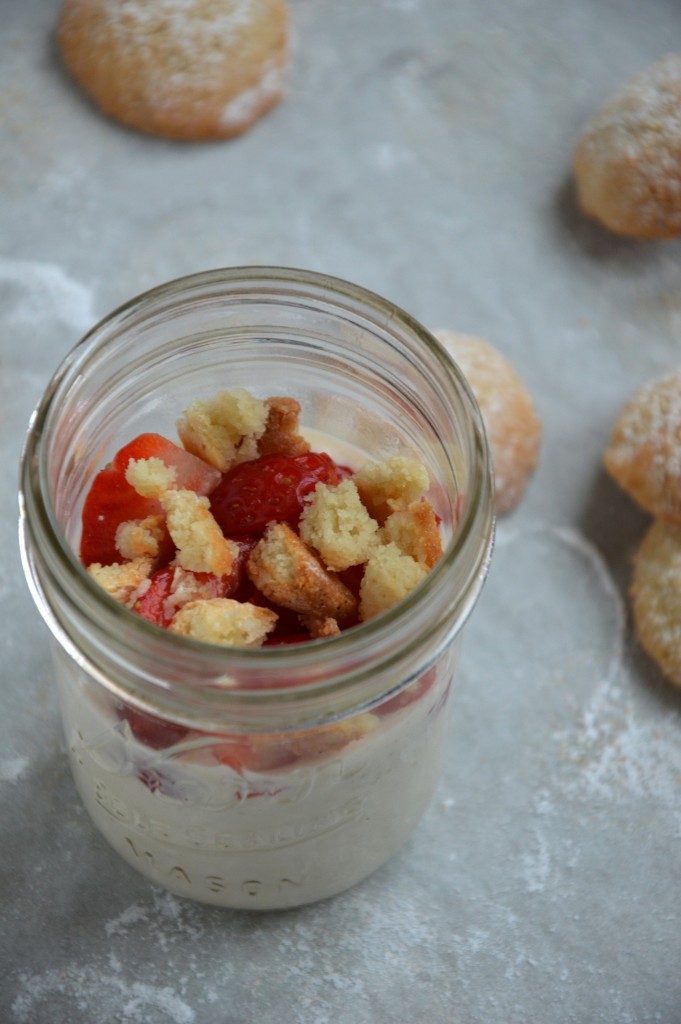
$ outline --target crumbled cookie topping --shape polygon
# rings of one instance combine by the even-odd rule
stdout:
[[[429,486],[428,470],[414,458],[398,455],[381,462],[368,462],[354,473],[335,466],[326,455],[331,475],[297,493],[297,476],[287,477],[287,459],[307,455],[311,449],[299,427],[300,405],[291,397],[274,397],[262,402],[239,387],[191,404],[177,425],[185,451],[159,438],[172,452],[129,460],[123,476],[150,514],[121,522],[114,533],[122,561],[111,565],[92,564],[87,571],[117,600],[176,633],[216,644],[247,647],[263,645],[279,622],[295,622],[282,642],[299,641],[301,628],[313,639],[331,637],[359,621],[366,621],[393,606],[423,580],[443,552],[437,516],[425,496]],[[207,478],[216,468],[222,473],[245,460],[253,463],[255,495],[266,486],[264,507],[275,512],[271,521],[250,537],[238,513],[243,495],[236,492],[229,519],[219,503],[212,506]],[[205,461],[197,464],[203,493],[190,489],[181,467],[187,451]],[[258,460],[281,455],[283,464],[267,477],[257,477]],[[291,492],[300,505],[299,521],[276,517],[277,508],[289,508]]]
[[[144,583],[148,582],[153,566],[153,559],[141,557],[126,562],[103,566],[98,563],[91,564],[87,570],[94,580],[111,596],[120,603],[128,605],[133,602]]]
[[[403,509],[424,495],[429,485],[429,478],[425,466],[415,459],[403,456],[394,456],[382,462],[368,462],[354,474],[353,479],[357,487],[362,502],[372,517],[382,524],[392,512]]]
[[[176,613],[171,621],[169,628],[174,633],[215,644],[244,647],[260,646],[277,622],[277,615],[270,610],[247,603],[225,598],[217,598],[192,601],[186,604]]]
[[[321,483],[317,484],[302,514],[299,526],[300,536],[305,543],[319,553],[325,565],[331,570],[340,571],[365,562],[377,542],[378,524],[370,515],[361,500],[354,480],[347,479],[334,487]]]
[[[255,458],[258,453],[257,441],[265,433],[269,412],[266,403],[257,399],[243,388],[235,388],[229,391],[223,391],[210,400],[198,400],[189,406],[177,425],[178,433],[186,450],[203,459],[224,473],[235,463]]]

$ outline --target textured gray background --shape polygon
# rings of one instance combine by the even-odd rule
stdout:
[[[639,383],[677,362],[681,332],[681,245],[619,241],[579,217],[570,183],[569,156],[584,119],[626,78],[681,42],[681,10],[676,0],[371,0],[290,0],[295,31],[287,100],[241,139],[226,143],[177,145],[128,132],[98,115],[66,79],[53,49],[57,0],[3,0],[0,4],[0,387],[2,613],[0,717],[0,1021],[18,1024],[360,1024],[364,1022],[490,1024],[681,1021],[681,697],[664,683],[632,639],[625,605],[630,559],[647,521],[601,474],[600,455],[620,404]],[[328,271],[382,292],[428,324],[482,334],[511,358],[536,398],[545,427],[542,460],[525,502],[501,527],[490,581],[468,630],[452,720],[447,772],[417,835],[391,863],[357,889],[325,904],[269,917],[202,909],[151,887],[107,849],[80,807],[67,771],[45,634],[23,582],[15,542],[15,467],[29,412],[61,357],[96,317],[148,286],[186,272],[240,263],[278,263]]]

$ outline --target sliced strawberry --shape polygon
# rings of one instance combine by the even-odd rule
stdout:
[[[258,541],[258,538],[252,537],[239,537],[237,538],[230,538],[234,544],[238,547],[239,553],[230,575],[230,593],[225,596],[235,597],[235,599],[244,600],[240,595],[245,586],[252,586],[250,580],[247,575],[246,569],[250,554]]]
[[[171,746],[182,740],[190,731],[184,726],[147,713],[135,710],[127,705],[119,705],[118,714],[121,719],[127,721],[133,734],[138,741],[155,750],[163,749]]]
[[[115,543],[116,530],[121,523],[163,513],[157,499],[141,497],[125,479],[125,474],[131,459],[158,458],[176,470],[176,487],[193,490],[202,495],[209,494],[221,478],[220,472],[158,434],[147,433],[137,437],[117,453],[112,462],[95,477],[83,506],[80,557],[86,567],[94,562],[106,565],[122,560]],[[174,550],[171,539],[167,536],[161,552],[160,561],[168,561]]]
[[[137,460],[155,457],[161,459],[166,465],[174,468],[176,473],[175,486],[179,489],[193,490],[200,495],[208,495],[216,487],[222,476],[219,470],[160,435],[153,433],[146,433],[138,436],[121,449],[114,457],[112,466],[125,474],[131,459]]]
[[[170,565],[156,571],[151,577],[149,587],[133,606],[133,610],[143,618],[162,628],[167,628],[178,607],[171,600],[177,567]],[[191,572],[183,570],[184,579],[193,577],[196,584],[197,593],[202,599],[225,598],[234,596],[240,585],[245,574],[245,566],[248,556],[248,551],[242,549],[230,575],[220,576],[205,572]]]
[[[309,453],[298,456],[271,455],[240,464],[228,472],[210,496],[212,513],[227,537],[237,537],[260,534],[269,523],[275,521],[297,525],[303,506],[304,496],[314,488],[318,482],[337,484],[340,478],[333,461],[326,453]]]
[[[121,523],[131,520],[139,520],[151,515],[162,515],[162,509],[156,500],[140,496],[125,479],[124,474],[110,465],[95,477],[83,506],[80,554],[81,560],[86,567],[95,562],[106,565],[121,561],[121,556],[115,544],[116,530]],[[171,557],[173,548],[171,541],[164,553]]]
[[[167,607],[166,602],[171,593],[172,585],[175,574],[175,567],[167,566],[154,573],[151,577],[149,588],[145,592],[133,605],[133,610],[143,618],[162,628],[166,627],[169,623],[175,610]]]

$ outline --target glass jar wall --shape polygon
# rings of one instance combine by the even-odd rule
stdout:
[[[174,892],[217,905],[266,909],[298,905],[338,893],[379,867],[407,838],[427,806],[440,772],[448,700],[462,629],[484,581],[493,533],[492,488],[487,448],[477,408],[459,371],[425,329],[392,304],[352,284],[311,273],[277,268],[239,268],[196,275],[145,293],[105,319],[82,340],[56,373],[31,423],[22,463],[21,528],[25,572],[36,601],[52,632],[66,737],[76,784],[95,824],[129,864]],[[174,437],[176,419],[191,402],[239,385],[261,398],[284,394],[300,401],[304,428],[334,454],[378,460],[409,451],[427,467],[432,484],[428,496],[440,519],[446,550],[425,580],[392,610],[330,638],[284,647],[241,649],[205,645],[158,629],[108,597],[81,567],[77,555],[82,504],[94,475],[124,442],[146,430]]]

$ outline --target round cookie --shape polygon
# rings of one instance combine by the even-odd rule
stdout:
[[[681,54],[672,54],[663,58],[636,76],[622,88],[587,122],[574,153],[573,166],[579,202],[584,212],[615,233],[642,238],[671,238],[681,233]]]
[[[681,521],[681,370],[675,370],[647,383],[634,394],[624,406],[614,426],[610,441],[603,457],[605,467],[616,482],[643,508],[654,516],[670,521]]]
[[[61,10],[58,27],[58,45],[69,72],[93,101],[109,116],[142,132],[178,139],[193,140],[229,137],[243,132],[281,98],[287,49],[288,13],[285,0],[66,0]]]
[[[657,520],[649,529],[634,559],[634,573],[631,586],[631,595],[635,627],[642,646],[658,665],[666,677],[677,686],[681,686],[681,526]]]
[[[499,351],[482,339],[444,329],[439,329],[432,332],[462,370],[469,383],[480,408],[492,455],[495,474],[496,511],[499,515],[510,512],[520,500],[537,462],[541,440],[541,424],[529,394],[513,367]]]

